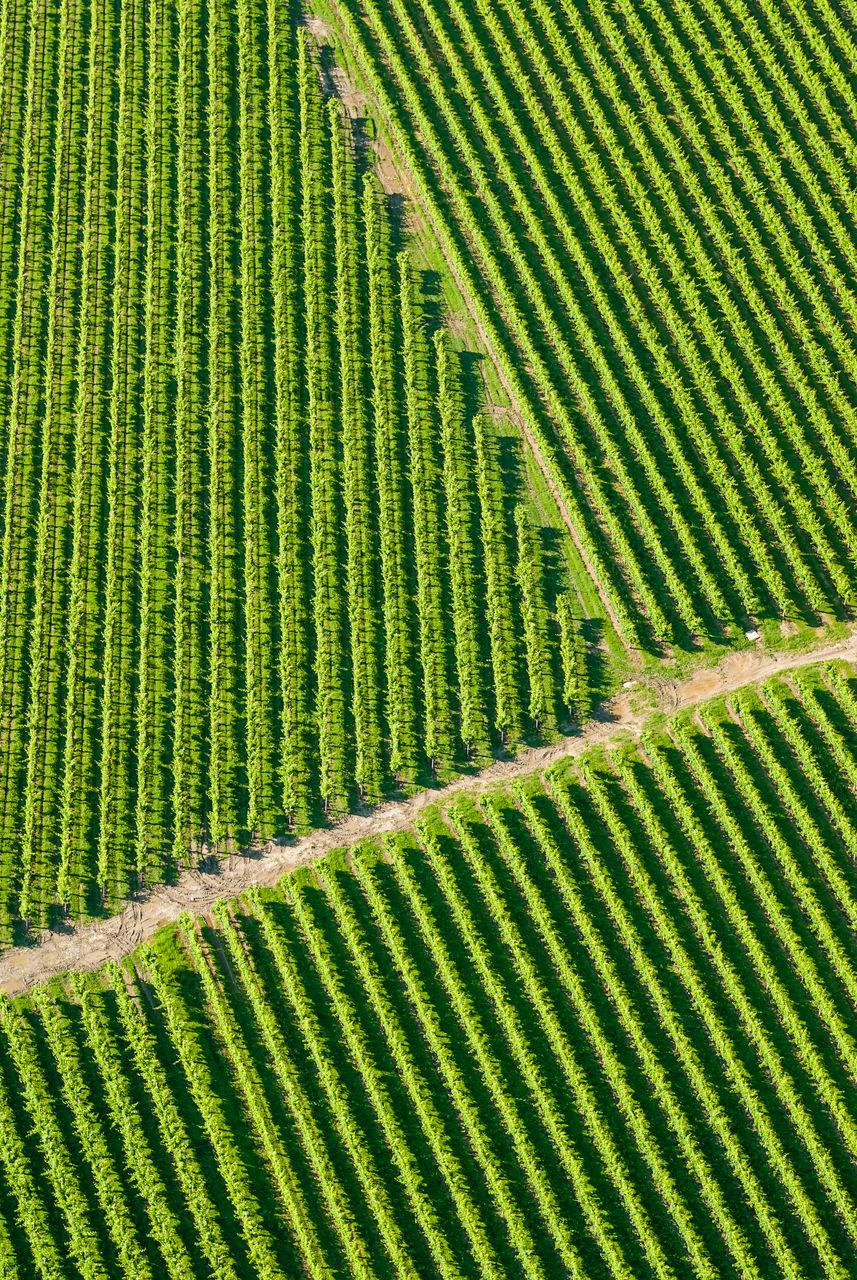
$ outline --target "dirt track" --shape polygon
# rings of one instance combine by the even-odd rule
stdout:
[[[290,843],[272,843],[248,854],[225,857],[215,872],[188,871],[173,885],[156,888],[111,919],[96,921],[69,932],[44,934],[38,945],[9,951],[0,957],[0,990],[14,996],[39,981],[72,969],[90,971],[107,960],[121,958],[185,910],[203,914],[218,898],[234,896],[252,884],[273,885],[286,872],[316,859],[330,849],[408,826],[417,812],[426,805],[444,801],[460,790],[487,788],[622,737],[636,737],[654,712],[673,712],[781,672],[834,658],[857,659],[857,628],[847,638],[835,643],[822,643],[802,655],[776,653],[759,648],[727,654],[717,666],[699,671],[684,681],[656,679],[638,682],[635,687],[605,705],[603,718],[586,726],[580,733],[544,747],[528,749],[513,759],[497,761],[476,776],[464,776],[445,787],[423,791],[409,800],[388,803],[365,815],[351,814],[334,826]],[[643,712],[633,709],[646,685],[654,698]]]
[[[477,304],[444,244],[444,239],[430,215],[416,178],[399,152],[392,150],[381,137],[376,137],[371,145],[375,155],[374,169],[381,186],[388,194],[404,194],[409,202],[408,229],[418,239],[428,231],[435,249],[442,253],[448,271],[468,312],[483,351],[491,361],[509,402],[509,416],[526,442],[550,492],[559,514],[596,589],[617,636],[626,647],[631,664],[638,665],[640,656],[628,645],[608,593],[594,570],[560,488],[531,427],[481,319]],[[350,81],[343,70],[338,67],[334,80],[336,92],[350,114],[362,110],[369,99],[367,94]],[[330,28],[318,19],[310,17],[305,24],[317,41],[329,40]],[[394,127],[376,99],[372,99],[373,111],[383,122],[390,138],[394,138]],[[344,24],[339,21],[338,33],[349,49],[351,58],[359,65],[360,55],[348,38]]]

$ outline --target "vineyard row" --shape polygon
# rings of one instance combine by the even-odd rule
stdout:
[[[186,914],[119,967],[57,980],[0,1006],[0,1255],[4,1276],[171,1277],[496,1276],[626,1278],[851,1276],[857,1264],[857,1044],[853,1033],[857,1004],[857,687],[851,667],[808,668],[703,706],[649,731],[639,746],[597,753],[421,813],[413,829],[340,851],[194,921]]]

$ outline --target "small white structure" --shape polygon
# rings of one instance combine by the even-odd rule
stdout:
[[[636,686],[638,682],[635,680],[630,680],[623,682],[623,688],[628,689],[632,688]]]
[[[750,630],[745,633],[746,638],[750,641],[758,641],[761,637],[759,630]]]

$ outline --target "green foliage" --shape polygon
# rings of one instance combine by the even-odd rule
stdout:
[[[644,676],[668,644],[692,653],[758,627],[765,639],[851,618],[857,586],[856,42],[846,9],[824,0],[562,0],[338,0],[310,13],[269,0],[2,0],[0,29],[0,947],[100,914],[206,857],[305,832],[355,805],[400,797],[541,739],[559,759],[541,776],[497,764],[498,783],[369,827],[387,834],[337,848],[282,881],[162,929],[120,967],[60,976],[0,1005],[0,1274],[13,1280],[361,1277],[847,1280],[857,1273],[857,681],[848,663],[798,670],[668,717],[579,755],[558,746],[558,726],[592,719],[602,646],[576,600],[597,601]],[[585,588],[556,570],[564,559],[592,576]],[[470,315],[456,324],[439,299],[458,298]],[[333,67],[324,24],[348,65]]]
[[[821,1274],[845,1278],[857,1262],[854,1168],[857,1121],[847,1084],[857,1069],[857,1049],[848,1012],[855,1000],[853,856],[857,841],[857,787],[832,785],[849,733],[850,671],[836,666],[756,688],[667,721],[637,747],[604,748],[490,791],[459,792],[445,808],[423,806],[412,829],[341,848],[285,877],[277,891],[255,889],[197,922],[185,913],[125,968],[57,979],[0,1008],[0,1155],[6,1202],[16,1206],[28,1252],[41,1274],[63,1274],[56,1259],[70,1257],[76,1275],[221,1275],[438,1274],[638,1275]],[[10,1220],[0,1232],[0,1249],[21,1270],[24,1249]]]
[[[474,482],[473,395],[452,352],[431,284],[418,271],[398,218],[370,170],[361,130],[332,97],[318,45],[268,0],[155,0],[150,10],[75,1],[43,11],[3,13],[0,40],[24,61],[2,87],[4,160],[0,175],[0,287],[4,296],[0,540],[0,733],[7,767],[0,774],[0,946],[40,928],[116,910],[127,897],[208,856],[313,827],[365,802],[487,760],[503,735],[515,742],[524,726],[521,659],[502,638],[493,664],[480,619],[517,617],[520,594],[508,556],[496,539],[486,560],[479,544],[482,518],[493,530],[518,480],[495,469],[484,515]]]
[[[562,592],[557,598],[556,606],[559,637],[560,656],[563,676],[563,701],[572,717],[582,724],[589,718],[591,703],[586,646],[581,629],[580,621],[574,617],[570,593]]]
[[[510,535],[504,502],[504,496],[496,455],[496,441],[484,417],[478,416],[473,423],[476,469],[476,479],[480,513],[480,539],[485,571],[487,615],[494,683],[496,723],[502,734],[513,744],[522,736],[524,718],[521,691],[519,645],[515,630],[513,602],[513,573],[509,545]]]
[[[555,729],[556,724],[556,710],[552,621],[547,608],[541,549],[536,534],[523,507],[517,506],[515,514],[516,540],[516,576],[520,592],[529,689],[529,714],[538,732]]]
[[[584,551],[631,646],[669,638],[688,648],[697,636],[727,637],[734,620],[850,611],[855,581],[847,550],[854,535],[855,458],[854,298],[845,264],[854,261],[853,241],[836,200],[851,201],[844,156],[854,152],[838,49],[846,60],[853,41],[832,6],[821,16],[791,5],[787,19],[770,3],[763,18],[716,3],[682,4],[674,15],[658,3],[555,7],[546,2],[457,5],[348,2],[336,9],[399,151],[418,180],[430,226],[464,287]],[[825,74],[812,72],[808,47],[824,58]]]

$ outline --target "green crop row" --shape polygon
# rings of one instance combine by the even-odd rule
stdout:
[[[765,681],[649,729],[640,744],[587,753],[493,789],[458,794],[445,808],[422,808],[413,827],[329,855],[196,921],[186,914],[121,967],[60,979],[0,1006],[0,1257],[9,1276],[243,1276],[428,1275],[678,1277],[818,1275],[845,1280],[857,1263],[857,1108],[855,1102],[857,772],[852,745],[857,704],[853,668],[835,664]]]
[[[3,396],[0,526],[0,933],[3,943],[60,921],[115,910],[131,891],[174,876],[201,856],[308,829],[350,807],[490,759],[504,743],[553,732],[561,674],[555,656],[553,575],[536,588],[515,567],[513,505],[527,496],[493,461],[495,425],[471,426],[479,405],[399,223],[372,171],[359,127],[325,90],[319,54],[313,39],[254,0],[159,0],[151,5],[33,6],[12,1],[2,9],[2,47],[26,56],[2,91],[3,166],[2,343],[10,374]],[[516,648],[521,631],[547,653],[531,671]]]
[[[847,266],[854,261],[853,197],[846,170],[855,148],[850,108],[855,93],[832,49],[849,49],[851,37],[831,6],[810,17],[803,6],[766,6],[763,19],[746,5],[711,2],[619,7],[512,3],[449,5],[440,0],[382,5],[345,0],[331,9],[358,61],[441,243],[501,361],[517,347],[520,369],[508,379],[567,509],[569,520],[632,645],[648,633],[683,644],[755,617],[848,612],[853,604],[853,510],[857,481],[857,385],[854,343],[855,304]],[[824,75],[811,67],[801,41],[826,50]]]

